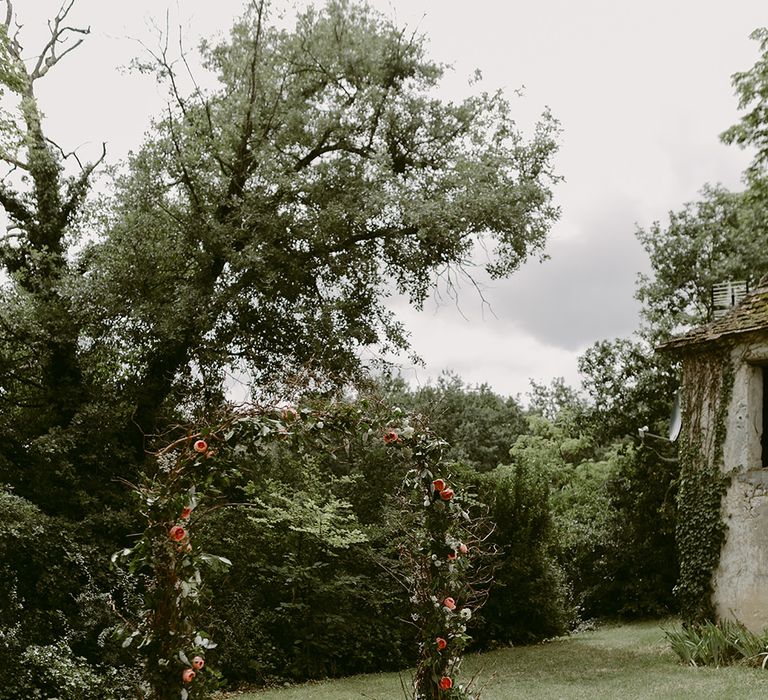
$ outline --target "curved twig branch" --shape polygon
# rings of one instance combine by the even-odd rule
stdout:
[[[78,39],[72,44],[65,46],[67,40],[71,34],[88,35],[90,32],[90,27],[83,28],[66,25],[62,26],[62,22],[66,19],[76,0],[69,0],[64,2],[52,21],[48,22],[50,37],[40,53],[33,69],[29,74],[30,83],[42,77],[66,55],[78,47],[84,41],[82,37]],[[11,0],[6,0],[8,5],[8,13],[12,13]],[[64,49],[59,53],[57,52],[60,48]]]

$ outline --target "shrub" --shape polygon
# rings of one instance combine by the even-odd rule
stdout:
[[[16,700],[47,700],[53,698],[57,700],[123,700],[143,697],[140,687],[140,680],[136,669],[92,666],[84,658],[75,656],[67,643],[62,640],[54,644],[43,646],[32,645],[26,648],[19,660],[21,672],[18,682],[18,687],[14,689],[12,697]]]
[[[20,633],[28,644],[48,644],[62,636],[68,630],[67,621],[77,619],[77,611],[74,599],[86,582],[81,551],[70,535],[71,526],[57,519],[46,516],[33,504],[11,493],[0,492],[0,595],[4,599],[0,611],[0,623],[5,627],[16,619],[14,608],[18,604],[24,611],[24,623]]]
[[[114,623],[106,592],[100,588],[106,583],[101,575],[97,584],[93,575],[100,553],[77,541],[74,526],[62,519],[48,516],[30,502],[14,494],[0,491],[0,636],[0,666],[3,670],[3,682],[0,686],[0,700],[21,700],[58,697],[62,700],[82,700],[132,697],[127,689],[136,676],[123,664],[119,654],[108,653],[98,642],[99,633],[109,624]]]
[[[683,663],[694,667],[707,665],[718,667],[743,662],[752,665],[764,665],[768,656],[768,631],[758,634],[752,633],[742,624],[732,620],[725,619],[714,623],[708,621],[687,625],[679,629],[663,630],[671,647]]]
[[[673,591],[680,572],[675,536],[676,512],[675,502],[678,476],[678,464],[672,459],[664,458],[649,446],[628,444],[613,450],[609,458],[614,465],[614,475],[606,484],[611,506],[610,528],[612,545],[608,562],[615,584],[607,591],[602,603],[603,607],[625,618],[658,617],[675,613],[679,608]]]
[[[474,476],[479,499],[489,506],[489,519],[496,525],[489,542],[499,551],[498,564],[488,601],[478,617],[474,633],[479,644],[531,643],[566,632],[573,614],[570,592],[562,572],[554,558],[555,544],[549,502],[549,491],[546,476],[523,465],[500,467],[488,474]]]
[[[344,547],[330,545],[318,530],[311,532],[308,523],[280,517],[287,514],[273,511],[256,515],[244,510],[232,510],[211,520],[204,537],[234,564],[228,572],[211,578],[211,586],[217,592],[209,611],[210,619],[204,623],[220,643],[219,665],[228,681],[265,683],[287,680],[293,681],[405,667],[414,636],[409,626],[398,621],[408,604],[407,596],[376,562],[396,567],[396,552],[388,550],[385,536],[374,542],[360,542]]]

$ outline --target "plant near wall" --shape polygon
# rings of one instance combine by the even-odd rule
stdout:
[[[738,621],[724,619],[714,623],[708,620],[703,623],[686,625],[679,629],[674,628],[663,630],[671,648],[683,664],[695,667],[707,665],[718,667],[742,663],[754,666],[760,665],[765,668],[768,657],[768,633],[754,634]]]
[[[678,512],[676,536],[680,560],[680,576],[675,592],[680,602],[681,614],[686,623],[702,622],[714,618],[715,614],[712,601],[712,577],[718,563],[727,528],[722,516],[722,501],[729,479],[722,469],[727,414],[733,383],[733,374],[728,347],[717,352],[691,355],[684,358],[685,378],[681,400],[686,419],[680,439],[680,474],[678,488]],[[706,406],[715,425],[708,425],[703,412]]]

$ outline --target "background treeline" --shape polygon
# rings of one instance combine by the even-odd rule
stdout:
[[[501,644],[533,642],[562,633],[595,617],[652,615],[672,611],[675,562],[673,531],[674,496],[670,469],[654,475],[654,453],[625,434],[609,444],[599,442],[592,426],[601,424],[593,409],[559,383],[549,390],[538,386],[531,408],[524,410],[516,400],[499,396],[486,387],[466,387],[457,376],[444,375],[434,385],[414,391],[399,379],[385,379],[366,389],[407,413],[427,414],[436,427],[453,438],[448,454],[455,460],[450,478],[467,485],[488,508],[488,517],[496,524],[491,541],[499,551],[495,583],[485,609],[472,622],[477,649]],[[319,454],[309,460],[279,446],[256,465],[244,457],[240,470],[248,475],[248,489],[229,496],[255,508],[222,510],[210,517],[203,531],[204,546],[232,560],[232,568],[209,579],[208,630],[220,644],[215,660],[227,683],[265,683],[400,668],[409,664],[414,642],[408,621],[402,619],[408,597],[395,578],[397,553],[391,544],[399,526],[394,498],[401,476],[392,469],[386,452],[375,439],[369,450],[342,461]],[[30,686],[57,693],[56,688],[76,686],[90,698],[106,692],[110,682],[129,679],[134,656],[109,634],[117,622],[113,610],[129,611],[141,583],[108,563],[106,548],[83,539],[81,526],[59,516],[50,516],[17,495],[2,495],[3,590],[8,592],[3,622],[2,657],[9,679],[3,697],[24,697]]]

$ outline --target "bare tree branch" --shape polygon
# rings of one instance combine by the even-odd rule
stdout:
[[[79,159],[75,156],[81,168],[81,175],[71,183],[67,189],[67,194],[61,208],[61,219],[62,225],[68,224],[71,217],[74,212],[79,206],[85,197],[88,187],[90,176],[98,165],[103,161],[106,156],[106,144],[102,142],[102,151],[100,157],[95,161],[84,167],[81,165]],[[74,155],[74,151],[72,153],[68,155]]]
[[[45,141],[50,145],[54,147],[61,155],[63,160],[66,160],[71,157],[74,157],[79,166],[81,170],[83,170],[83,166],[77,154],[75,149],[67,154],[60,145],[56,142],[48,137],[45,137]]]
[[[14,58],[21,63],[21,46],[18,37],[21,26],[18,22],[15,23],[16,31],[12,32],[12,24],[14,24],[14,8],[11,0],[5,0],[6,4],[6,15],[3,24],[5,25],[10,42],[10,46],[9,47]]]
[[[42,77],[67,54],[74,50],[83,42],[84,38],[79,38],[72,44],[65,46],[69,34],[77,34],[86,35],[90,33],[90,27],[83,28],[66,25],[62,27],[62,22],[65,20],[74,4],[75,0],[69,0],[63,4],[52,21],[48,22],[50,37],[39,55],[36,63],[29,75],[30,83]],[[6,0],[9,12],[12,10],[10,0]],[[56,53],[59,47],[64,48],[60,53]]]

